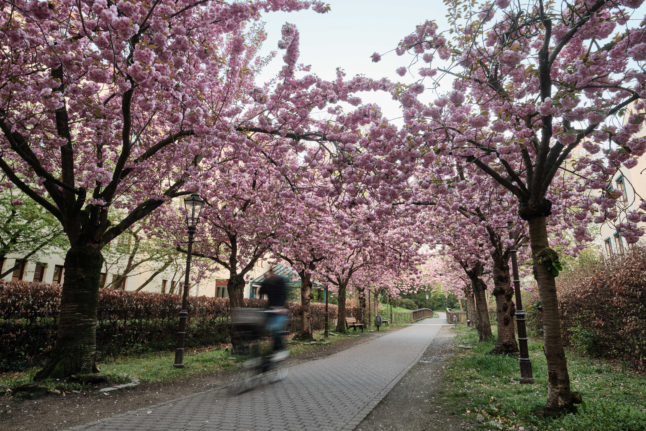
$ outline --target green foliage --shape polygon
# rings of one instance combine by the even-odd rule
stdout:
[[[407,298],[403,298],[399,300],[398,299],[397,303],[400,307],[412,310],[418,309],[418,307],[416,303],[411,299]]]
[[[458,345],[463,347],[447,368],[446,378],[451,388],[443,393],[443,400],[450,411],[472,420],[481,429],[528,430],[646,430],[646,394],[643,390],[643,377],[638,374],[600,360],[582,357],[573,352],[568,352],[568,366],[574,390],[581,393],[584,401],[577,413],[555,418],[536,417],[533,410],[545,403],[547,380],[547,369],[541,342],[530,339],[529,349],[535,383],[530,385],[518,385],[519,369],[517,358],[504,355],[491,355],[487,353],[493,348],[493,342],[478,343],[477,332],[460,324],[458,328]]]
[[[426,308],[434,310],[443,310],[446,308],[455,308],[459,307],[457,297],[451,293],[446,293],[438,289],[427,287],[416,291],[418,292],[401,295],[401,298],[394,301],[397,305],[410,309],[415,309]],[[416,304],[415,308],[410,308],[402,305],[401,301],[405,299],[411,300]]]
[[[0,256],[12,255],[27,258],[39,252],[43,252],[54,247],[65,248],[70,246],[59,222],[40,205],[25,195],[16,188],[4,188],[0,193]],[[7,180],[4,175],[0,177],[0,182]],[[4,271],[11,270],[5,266]]]
[[[602,355],[603,352],[597,336],[594,332],[586,328],[583,325],[579,324],[568,328],[569,334],[569,343],[574,349],[581,353],[597,357]]]
[[[542,305],[539,298],[535,292],[529,303],[526,307],[526,326],[529,333],[534,336],[542,336],[543,334],[542,309]]]
[[[550,248],[545,248],[536,254],[536,262],[546,267],[547,270],[556,278],[562,270],[563,266],[559,259],[559,256],[557,252]]]

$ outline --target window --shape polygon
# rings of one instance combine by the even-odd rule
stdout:
[[[59,265],[55,265],[54,271],[53,280],[52,282],[60,285],[63,283],[64,271],[64,266]]]
[[[228,280],[226,279],[216,279],[216,297],[219,298],[227,298],[228,296],[227,284]]]
[[[38,262],[35,267],[33,281],[37,282],[41,282],[43,281],[46,267],[46,265],[42,263]]]
[[[162,280],[161,289],[161,293],[163,293],[165,294],[166,292],[168,280],[164,279]]]
[[[12,281],[19,281],[23,279],[25,269],[26,265],[26,261],[23,259],[16,259],[12,276]]]
[[[254,298],[258,298],[259,296],[258,297],[259,286],[253,286],[252,288],[253,296]]]
[[[618,253],[623,254],[624,250],[623,242],[621,237],[622,236],[617,233],[616,232],[614,236],[615,244],[615,249],[617,252]]]
[[[620,194],[619,198],[621,202],[625,204],[628,200],[626,187],[625,183],[625,179],[623,176],[619,176],[615,181],[617,190]]]
[[[107,277],[107,273],[103,272],[101,274],[100,272],[100,277],[99,282],[100,288],[104,288],[105,286],[106,281]]]
[[[612,244],[611,240],[612,239],[608,238],[604,241],[605,251],[608,256],[612,256],[613,255]]]

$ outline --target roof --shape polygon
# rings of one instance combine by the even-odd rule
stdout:
[[[287,287],[293,289],[301,289],[301,281],[300,276],[297,271],[290,266],[285,265],[281,264],[277,264],[272,267],[274,273],[284,278],[286,282]],[[253,292],[253,287],[258,286],[266,279],[266,275],[270,272],[268,271],[257,277],[250,282],[251,292]],[[314,287],[321,287],[316,283],[312,283]]]
[[[275,274],[280,276],[284,278],[289,289],[290,288],[301,288],[301,282],[299,274],[295,270],[289,266],[278,264],[272,267]],[[254,286],[259,285],[267,278],[267,274],[270,272],[269,270],[257,277],[250,282],[250,286]]]

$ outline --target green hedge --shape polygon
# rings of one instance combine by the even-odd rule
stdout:
[[[97,316],[97,354],[99,360],[108,357],[146,351],[170,350],[175,344],[181,300],[178,295],[120,291],[100,289]],[[41,363],[55,342],[57,316],[59,311],[61,290],[58,286],[35,283],[0,281],[0,372],[23,369]],[[189,328],[186,340],[186,347],[214,345],[229,342],[230,311],[228,298],[189,297]],[[311,308],[313,329],[324,329],[324,305],[312,303]],[[299,330],[300,303],[289,303],[290,321],[288,329],[291,333]],[[264,307],[265,301],[256,299],[244,299],[246,307]],[[337,306],[329,305],[330,319],[336,318]]]

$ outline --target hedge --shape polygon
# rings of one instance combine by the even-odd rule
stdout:
[[[634,247],[625,255],[606,260],[599,260],[562,274],[557,280],[563,335],[565,341],[575,348],[593,356],[624,360],[629,362],[641,369],[646,369],[646,249],[642,247]]]
[[[181,300],[179,295],[136,292],[100,289],[97,317],[97,356],[99,360],[115,356],[147,351],[171,350],[175,343]],[[61,291],[60,287],[38,283],[0,281],[0,372],[23,369],[42,363],[46,354],[54,345],[56,334],[56,319],[59,311]],[[217,345],[229,342],[230,311],[228,298],[211,298],[203,297],[189,297],[189,329],[186,340],[186,347]],[[311,303],[313,329],[324,329],[324,304]],[[288,329],[291,333],[299,330],[300,303],[289,303],[290,321]],[[244,299],[246,307],[263,307],[266,301],[257,299]],[[329,305],[330,319],[336,319],[337,306]],[[350,307],[348,311],[352,315],[357,311]]]

